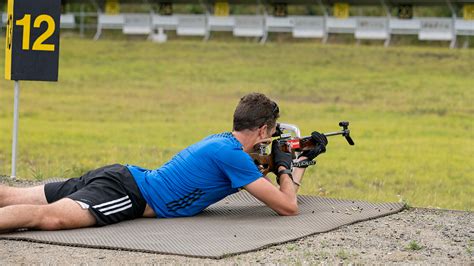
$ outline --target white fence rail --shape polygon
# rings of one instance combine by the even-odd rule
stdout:
[[[166,16],[145,13],[137,14],[119,14],[113,15],[97,13],[97,21],[95,39],[99,39],[104,30],[120,30],[125,34],[153,36],[157,32],[162,35],[169,31],[176,31],[177,36],[204,36],[206,40],[212,32],[230,32],[237,37],[252,37],[261,38],[262,42],[266,40],[269,34],[282,32],[291,33],[294,38],[319,38],[325,40],[329,34],[353,34],[356,40],[385,40],[387,45],[393,35],[416,35],[421,41],[450,41],[453,48],[458,36],[474,36],[474,20],[467,20],[456,18],[421,17],[409,19],[403,19],[388,17],[351,17],[344,19],[327,16],[293,16],[281,17],[254,15],[239,15],[222,17],[205,14],[192,15],[188,14],[177,14]],[[84,29],[83,20],[84,14],[66,13],[61,15],[61,29]],[[7,14],[2,12],[1,27],[5,28],[7,21]]]

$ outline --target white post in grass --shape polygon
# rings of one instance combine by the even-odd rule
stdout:
[[[16,178],[16,169],[17,147],[18,130],[19,116],[19,95],[20,91],[19,82],[20,81],[16,80],[14,82],[14,117],[13,121],[12,150],[12,158],[11,177],[12,179]]]

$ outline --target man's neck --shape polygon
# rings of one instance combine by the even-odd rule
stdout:
[[[250,152],[252,151],[257,138],[257,136],[255,132],[253,131],[245,130],[243,131],[233,131],[232,133],[235,138],[242,144],[242,147],[245,152]]]

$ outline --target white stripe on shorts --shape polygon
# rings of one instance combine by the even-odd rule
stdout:
[[[130,204],[131,202],[131,200],[129,199],[125,201],[118,204],[113,205],[105,208],[99,209],[100,212],[105,212],[105,211],[117,208],[127,204]]]
[[[93,206],[93,208],[98,208],[109,205],[129,199],[129,198],[128,194],[127,196],[114,200],[107,202],[97,205]]]
[[[112,214],[128,209],[132,207],[132,204],[130,204],[122,208],[113,210],[105,213],[103,214],[107,216],[111,214]]]

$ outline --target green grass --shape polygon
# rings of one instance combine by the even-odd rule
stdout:
[[[233,111],[240,97],[248,92],[257,91],[265,93],[280,103],[281,121],[298,125],[306,136],[313,130],[325,132],[338,130],[337,122],[349,119],[356,146],[350,147],[342,137],[331,137],[327,153],[318,158],[318,165],[308,170],[301,188],[301,194],[317,194],[323,190],[328,197],[361,199],[372,201],[397,201],[401,199],[415,206],[473,210],[474,180],[473,171],[474,51],[439,48],[401,47],[386,48],[370,46],[326,45],[310,42],[261,45],[246,41],[226,43],[217,41],[205,43],[195,40],[173,41],[160,45],[142,41],[110,40],[91,41],[64,37],[61,41],[59,83],[21,82],[18,176],[22,178],[41,179],[55,176],[74,177],[89,169],[116,162],[134,164],[149,168],[157,168],[180,150],[212,133],[231,130]],[[0,84],[0,174],[10,175],[13,82],[1,79]],[[2,46],[0,58],[5,57]],[[0,73],[5,71],[0,63]]]
[[[469,241],[465,248],[467,254],[471,256],[473,256],[474,254],[473,248],[474,244],[474,240],[469,240]]]
[[[342,249],[341,249],[336,253],[336,257],[338,257],[340,259],[345,260],[349,258],[350,256],[350,255],[346,250]]]
[[[413,251],[417,251],[423,249],[423,247],[415,240],[411,240],[413,241],[410,241],[408,245],[404,248],[407,250]]]

